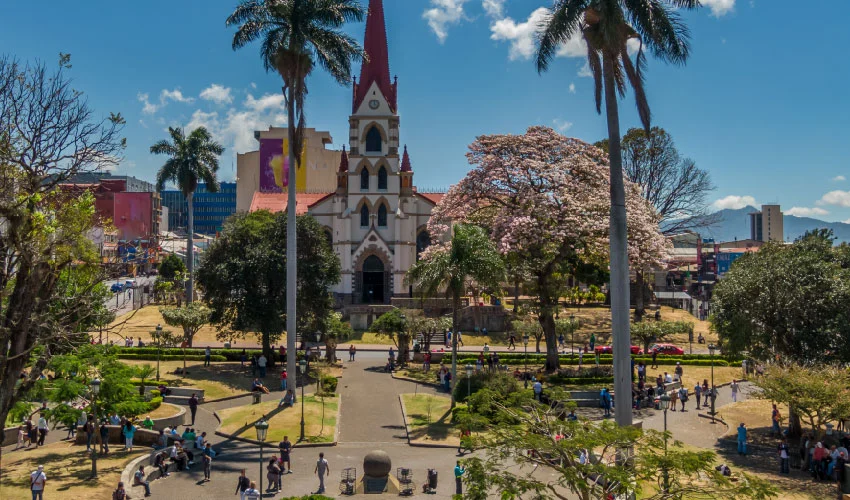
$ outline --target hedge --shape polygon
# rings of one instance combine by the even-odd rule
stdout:
[[[707,359],[662,359],[659,357],[656,361],[657,365],[669,366],[673,366],[678,362],[684,366],[711,366],[713,360]],[[500,354],[499,359],[499,365],[522,366],[526,363],[524,359],[502,359]],[[563,356],[559,356],[561,366],[579,365],[577,357],[572,358]],[[473,358],[459,358],[457,362],[460,365],[470,364],[475,365],[477,361],[477,357]],[[599,365],[612,365],[612,358],[609,356],[600,356]],[[582,361],[582,365],[591,365],[595,364],[595,360],[594,356],[585,356]],[[728,361],[721,359],[714,359],[713,365],[719,367],[730,366]],[[545,363],[545,358],[541,357],[533,359],[529,356],[528,363],[533,365]],[[642,361],[646,364],[651,364],[652,357],[635,357],[634,359],[636,364]]]
[[[155,347],[117,347],[118,357],[141,354],[152,355],[154,360],[159,351],[164,356],[178,356],[182,359],[184,348],[163,348],[161,351]],[[211,349],[211,361],[241,361],[242,349]],[[202,347],[193,347],[191,348],[186,348],[187,359],[200,360],[204,360],[204,352]],[[251,356],[255,353],[261,352],[255,348],[251,350],[246,350],[246,361],[250,361]],[[274,349],[272,356],[274,361],[279,362],[280,358],[278,350]],[[303,351],[296,351],[296,356],[300,359],[303,355]],[[126,358],[129,359],[141,359],[139,358]]]
[[[683,355],[659,355],[656,357],[657,361],[670,360],[676,361],[689,360],[712,360],[711,354],[685,354]],[[511,352],[509,353],[499,352],[500,363],[511,359],[524,360],[526,356],[523,352]],[[733,357],[716,355],[714,357],[715,361],[722,360],[729,362],[740,361],[745,359],[737,356]],[[546,361],[546,354],[528,353],[527,357],[529,361],[536,360]],[[477,360],[478,354],[466,352],[459,352],[457,356]],[[600,360],[612,360],[613,354],[599,354]],[[571,359],[570,355],[559,354],[561,361]],[[651,359],[651,355],[633,355],[633,357]],[[584,358],[593,358],[593,353],[585,353]],[[450,356],[452,352],[444,352],[443,356]],[[577,354],[572,357],[577,359]]]
[[[164,354],[159,357],[159,361],[181,361],[185,359],[186,361],[205,361],[205,355],[186,355],[185,357],[182,355],[166,355]],[[138,353],[119,353],[117,358],[128,360],[139,360],[156,361],[158,357],[156,353],[152,354]],[[216,355],[212,355],[209,360],[219,362],[228,360],[224,356]]]

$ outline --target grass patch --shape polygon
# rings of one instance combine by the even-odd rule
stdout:
[[[683,366],[683,379],[687,388],[692,391],[694,386],[697,382],[701,383],[707,379],[711,385],[711,366]],[[738,380],[742,379],[743,372],[741,367],[720,367],[714,366],[714,381],[715,385],[719,385],[729,383],[734,379]],[[655,369],[647,367],[647,383],[653,383],[658,374],[663,375],[665,371],[674,376],[675,369],[675,365],[659,365],[659,368]]]
[[[455,446],[459,445],[459,436],[451,422],[451,401],[449,397],[439,396],[428,394],[402,394],[401,399],[405,409],[406,423],[409,427],[409,435],[411,443],[431,443],[446,444]]]
[[[275,443],[282,441],[284,436],[289,436],[293,443],[300,435],[300,422],[301,418],[300,401],[292,408],[278,409],[279,398],[273,398],[257,405],[249,405],[227,409],[218,412],[222,422],[218,430],[225,433],[256,440],[256,433],[252,425],[265,415],[269,424],[266,442]],[[305,441],[311,443],[333,443],[339,408],[339,396],[324,398],[324,425],[322,426],[322,399],[308,394],[304,399]]]
[[[208,367],[204,367],[202,361],[186,361],[188,375],[174,374],[175,370],[182,369],[183,365],[182,361],[160,361],[160,381],[171,387],[196,387],[205,391],[205,399],[209,400],[222,398],[250,392],[251,379],[249,366],[242,367],[239,362],[225,362],[213,363]],[[279,380],[277,371],[269,370],[264,381],[272,389],[279,388]],[[121,360],[125,364],[133,366],[148,364],[155,367],[157,361]],[[155,378],[145,383],[153,386],[157,385]]]
[[[44,465],[47,482],[45,497],[54,500],[77,500],[81,498],[110,498],[126,465],[135,458],[148,453],[148,451],[138,451],[131,453],[116,451],[98,457],[98,480],[88,480],[91,472],[91,459],[83,447],[74,446],[66,442],[58,442],[39,448],[3,453],[3,474],[0,483],[0,498],[9,499],[31,499],[29,477],[39,464]]]
[[[752,398],[747,400],[722,406],[717,409],[718,414],[729,425],[729,431],[722,437],[730,439],[737,439],[737,427],[742,422],[747,425],[749,442],[753,444],[774,447],[778,445],[778,438],[770,436],[772,408],[772,401]],[[781,425],[783,429],[787,426],[788,411],[786,405],[778,405],[781,418]],[[790,443],[793,452],[797,451],[797,443]],[[806,432],[811,430],[805,427],[802,431]]]
[[[139,416],[142,420],[149,415],[153,420],[167,418],[177,415],[181,410],[180,408],[174,405],[167,403],[162,403],[158,408],[149,413]]]

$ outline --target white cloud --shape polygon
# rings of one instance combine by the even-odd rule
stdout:
[[[554,118],[553,123],[558,131],[563,133],[570,129],[574,123],[563,120],[559,118]]]
[[[177,89],[172,90],[162,89],[160,97],[160,101],[163,105],[169,100],[177,102],[186,103],[192,103],[195,99],[191,97],[184,96],[181,90]]]
[[[569,88],[569,92],[575,94],[576,92],[576,87],[574,83],[570,83]]]
[[[844,207],[850,207],[850,191],[834,190],[823,195],[821,199],[816,202],[817,205],[828,205]]]
[[[257,143],[253,132],[257,130],[266,129],[270,126],[283,126],[287,123],[282,94],[267,94],[257,99],[249,93],[240,107],[229,107],[226,112],[195,110],[185,128],[192,130],[200,126],[206,127],[217,140],[228,149],[230,153],[242,153],[257,149]]]
[[[590,78],[593,77],[593,74],[589,67],[589,63],[585,62],[581,67],[578,72],[577,75],[580,77],[586,77]]]
[[[257,88],[257,84],[255,82],[251,82],[250,85],[252,89],[256,89]]]
[[[232,102],[231,89],[215,83],[203,90],[200,94],[201,99],[212,101],[221,104],[228,104]]]
[[[495,18],[502,18],[504,15],[504,5],[507,0],[482,0],[482,6],[488,16]]]
[[[757,204],[753,196],[746,195],[744,196],[730,195],[723,198],[716,200],[713,204],[714,207],[719,210],[728,209],[740,209],[749,206],[756,206]]]
[[[158,103],[153,103],[150,101],[149,94],[139,92],[137,95],[137,100],[143,104],[142,112],[145,114],[152,115],[167,105],[169,101],[172,101],[184,103],[192,103],[195,99],[191,97],[187,97],[183,95],[181,90],[176,88],[172,90],[163,89],[160,93]]]
[[[448,26],[460,23],[464,16],[464,5],[468,0],[430,0],[432,8],[428,9],[423,12],[423,17],[436,35],[440,43],[444,43],[448,35]]]
[[[734,10],[736,0],[701,0],[701,5],[709,7],[714,17],[721,17]],[[751,1],[751,6],[753,5]]]
[[[158,110],[160,106],[149,101],[149,94],[145,93],[138,93],[137,98],[143,105],[142,113],[147,114],[154,114]]]
[[[846,177],[842,175],[838,175],[831,179],[834,182],[842,182],[846,181]]]
[[[140,119],[139,122],[140,126],[147,129],[148,127],[148,126],[144,120]]]
[[[508,41],[510,44],[509,55],[510,60],[525,59],[530,59],[533,55],[535,51],[535,37],[541,23],[550,15],[550,11],[546,8],[541,7],[532,12],[528,19],[524,22],[518,23],[511,18],[507,17],[494,21],[491,25],[491,39],[498,41]]]
[[[800,217],[807,217],[828,215],[830,213],[826,210],[821,208],[814,207],[812,208],[806,207],[793,207],[785,211],[785,214]]]

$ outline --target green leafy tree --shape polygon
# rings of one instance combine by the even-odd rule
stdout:
[[[539,35],[536,64],[538,72],[545,72],[562,44],[573,38],[580,38],[587,47],[588,65],[593,76],[596,109],[601,115],[604,92],[608,129],[608,150],[610,161],[610,240],[611,302],[615,365],[615,391],[622,394],[630,392],[629,359],[629,270],[626,201],[619,122],[618,95],[623,97],[629,85],[634,92],[641,124],[646,131],[650,132],[650,109],[644,88],[645,48],[649,48],[661,61],[684,64],[689,56],[689,31],[679,12],[700,7],[699,0],[633,0],[626,2],[615,0],[557,0]],[[632,419],[631,409],[624,404],[616,408],[617,423],[630,426]],[[630,40],[639,42],[634,63],[628,53]]]
[[[157,348],[158,352],[156,370],[156,380],[160,381],[160,355],[162,350],[167,348],[174,347],[180,344],[182,337],[183,336],[175,334],[170,330],[153,330],[149,332],[151,340],[150,345]],[[184,362],[184,373],[185,371],[185,360]]]
[[[544,331],[542,326],[539,321],[526,317],[525,319],[511,321],[511,327],[521,340],[526,335],[535,342],[535,352],[539,353],[541,352],[540,345],[544,335]]]
[[[210,323],[211,310],[203,304],[197,303],[191,303],[182,307],[172,308],[160,308],[159,310],[166,324],[175,327],[180,327],[183,332],[183,340],[187,343],[188,347],[192,347],[194,336],[205,326]]]
[[[186,266],[181,258],[174,254],[169,254],[160,264],[158,270],[158,280],[160,279],[168,281],[174,281],[186,273]]]
[[[198,271],[198,283],[204,294],[204,299],[212,311],[211,322],[218,325],[227,335],[243,335],[247,332],[259,332],[265,355],[271,360],[271,343],[277,340],[284,331],[287,311],[286,297],[287,277],[286,247],[281,245],[287,230],[288,219],[285,213],[274,214],[265,210],[233,216],[225,224],[222,234],[206,251]],[[311,216],[299,216],[297,220],[298,247],[302,249],[298,254],[298,330],[304,332],[324,331],[326,319],[334,306],[330,290],[340,279],[340,262],[327,241],[323,227]]]
[[[456,225],[453,229],[452,238],[448,244],[433,245],[426,251],[421,260],[411,267],[405,279],[422,295],[433,296],[442,291],[452,300],[452,342],[452,382],[457,383],[457,333],[459,329],[459,313],[462,299],[473,281],[479,289],[497,291],[505,275],[504,262],[484,229],[473,225]]]
[[[169,127],[170,140],[161,140],[150,147],[150,153],[158,155],[165,155],[169,157],[157,173],[157,190],[161,192],[169,181],[175,183],[187,201],[188,211],[188,227],[186,257],[188,263],[186,289],[187,302],[191,303],[194,299],[193,291],[194,285],[194,232],[193,197],[199,181],[204,181],[207,192],[218,192],[219,185],[216,175],[219,168],[219,157],[224,153],[224,147],[214,141],[210,133],[203,127],[198,127],[187,136],[182,128]]]
[[[105,319],[97,248],[85,237],[96,224],[94,197],[89,192],[59,189],[59,185],[79,174],[118,165],[126,143],[121,135],[125,120],[118,114],[102,116],[90,107],[85,95],[68,77],[70,55],[61,54],[59,66],[54,69],[42,63],[29,64],[10,57],[0,57],[0,221],[0,347],[0,433],[12,406],[32,391],[53,355],[71,351],[90,340],[86,332]]]
[[[633,341],[642,344],[645,354],[649,351],[650,344],[664,341],[672,335],[679,333],[687,333],[692,332],[694,326],[692,322],[654,321],[642,321],[631,324],[631,333]]]
[[[296,223],[296,165],[300,167],[300,153],[303,149],[303,138],[305,126],[304,104],[307,93],[306,81],[317,64],[328,72],[340,85],[347,86],[351,81],[351,64],[363,58],[364,52],[354,39],[342,30],[347,22],[361,22],[366,12],[356,0],[243,0],[226,20],[226,26],[238,26],[232,41],[232,48],[236,50],[256,41],[261,41],[261,58],[266,72],[276,71],[283,80],[283,92],[287,106],[289,149],[289,169],[287,179],[287,210],[289,231],[286,235],[288,274],[290,279],[285,288],[291,293],[287,300],[287,337],[288,351],[287,368],[290,373],[295,373],[295,343],[298,305],[296,277],[301,275],[298,269]]]
[[[140,395],[144,395],[145,381],[150,379],[154,377],[156,373],[156,369],[151,365],[147,363],[136,367],[135,375],[140,379],[140,384],[139,389]]]
[[[325,321],[324,337],[326,346],[326,358],[328,362],[333,363],[337,361],[336,354],[336,350],[340,342],[351,337],[354,332],[349,322],[343,322],[341,313],[331,312]]]
[[[420,311],[410,310],[393,309],[382,315],[373,322],[370,329],[380,335],[390,338],[397,347],[397,359],[400,365],[405,365],[409,360],[409,355],[410,345],[416,333],[426,326],[427,322]]]
[[[645,431],[632,427],[621,427],[610,421],[597,422],[561,420],[561,409],[552,409],[533,403],[526,404],[524,409],[510,407],[492,400],[489,409],[503,415],[495,417],[503,422],[517,422],[512,425],[495,425],[473,439],[475,449],[484,449],[483,455],[464,460],[466,489],[464,497],[473,500],[485,500],[498,491],[502,499],[537,498],[573,498],[590,499],[636,495],[643,499],[765,499],[775,495],[775,489],[766,481],[741,473],[734,482],[714,469],[716,457],[713,451],[689,451],[676,442],[668,446],[669,437],[655,431]],[[635,450],[630,461],[624,463],[616,457],[619,452],[626,449]]]

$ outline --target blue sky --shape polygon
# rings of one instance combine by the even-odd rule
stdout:
[[[718,189],[710,195],[717,207],[738,207],[748,203],[779,202],[787,212],[832,220],[850,220],[850,162],[844,141],[850,129],[850,97],[845,89],[850,73],[840,51],[850,43],[846,22],[850,17],[850,2],[829,2],[829,8],[803,8],[793,0],[703,0],[704,9],[686,15],[693,37],[692,56],[686,67],[673,67],[652,61],[646,77],[654,123],[671,132],[681,152],[709,171]],[[162,160],[147,153],[168,125],[208,125],[227,148],[220,168],[223,180],[235,177],[235,152],[254,149],[253,130],[285,125],[279,77],[264,72],[255,46],[234,53],[230,47],[232,31],[223,26],[235,0],[194,0],[130,2],[91,0],[70,4],[51,0],[44,2],[6,2],[0,40],[1,51],[26,59],[40,58],[52,63],[60,51],[71,53],[75,83],[99,113],[120,112],[128,119],[126,160],[118,171],[151,180]],[[546,75],[538,76],[530,59],[532,22],[550,0],[385,0],[392,73],[398,75],[402,142],[408,144],[419,187],[445,187],[459,180],[469,168],[464,155],[467,145],[479,134],[518,133],[535,124],[549,125],[569,135],[592,142],[607,135],[604,119],[594,112],[591,79],[582,75],[582,47],[570,43]],[[345,137],[352,93],[318,72],[309,82],[308,126],[330,131],[339,146]],[[622,130],[639,124],[630,94],[622,104]],[[363,24],[350,26],[350,32],[362,40]]]

